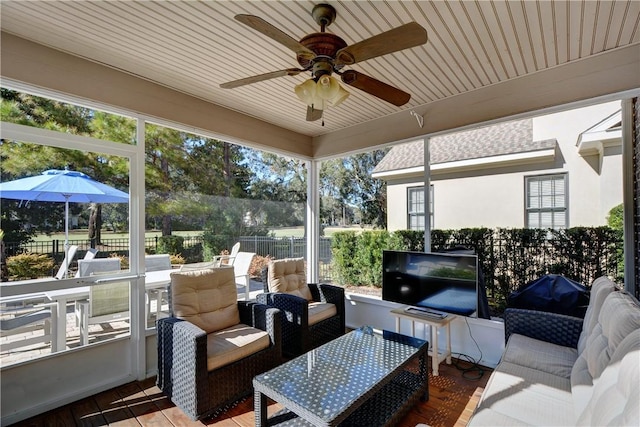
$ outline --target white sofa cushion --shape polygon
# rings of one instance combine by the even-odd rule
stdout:
[[[585,350],[579,356],[572,370],[571,376],[572,392],[574,396],[574,409],[577,416],[583,413],[594,392],[594,385],[607,367],[621,342],[634,331],[640,329],[640,309],[628,294],[621,292],[612,292],[606,298],[599,315],[599,320],[586,340]]]
[[[577,425],[592,426],[640,426],[640,328],[630,334],[620,343],[609,364],[595,383],[590,400],[584,405],[584,409],[578,419]]]
[[[590,298],[588,307],[585,314],[583,328],[579,338],[577,349],[579,354],[583,353],[587,337],[592,333],[593,329],[597,323],[602,306],[607,296],[615,290],[615,284],[609,279],[605,275],[594,280],[590,292]]]
[[[522,366],[509,362],[501,361],[490,377],[483,394],[476,412],[480,413],[487,408],[500,414],[502,419],[510,426],[509,419],[517,420],[516,424],[541,425],[549,425],[552,419],[554,425],[571,425],[575,423],[575,416],[571,409],[572,401],[570,386],[570,381],[566,378],[531,368]],[[472,425],[477,425],[474,415]]]
[[[503,355],[502,360],[508,362],[535,369],[565,378],[569,379],[571,374],[572,368],[577,358],[577,350],[572,348],[558,345],[517,334],[510,335],[510,337]]]

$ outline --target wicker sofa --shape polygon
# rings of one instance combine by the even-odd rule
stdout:
[[[508,309],[505,313],[505,332],[507,344],[500,362],[492,374],[468,425],[472,426],[563,425],[621,425],[640,426],[640,306],[637,300],[626,292],[618,291],[609,279],[603,277],[595,280],[592,286],[589,305],[584,320],[563,315],[528,310]]]

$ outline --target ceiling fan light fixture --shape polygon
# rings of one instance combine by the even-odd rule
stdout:
[[[350,93],[341,86],[339,86],[339,90],[333,98],[329,99],[329,103],[334,107],[336,107],[349,97]]]
[[[301,101],[310,106],[314,104],[314,101],[316,97],[316,83],[313,79],[309,79],[304,82],[300,84],[296,85],[294,89],[295,93]]]
[[[335,97],[338,93],[341,88],[340,83],[330,75],[326,74],[319,77],[317,84],[316,92],[318,96],[325,100],[329,100]]]

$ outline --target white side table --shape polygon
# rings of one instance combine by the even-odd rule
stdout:
[[[450,313],[444,318],[440,319],[426,316],[415,313],[405,311],[405,307],[391,310],[391,315],[395,317],[396,328],[396,332],[400,332],[400,320],[403,318],[411,321],[411,335],[415,337],[415,322],[420,322],[430,327],[430,341],[431,346],[429,352],[432,357],[432,368],[433,376],[439,376],[439,364],[446,359],[446,364],[451,364],[451,344],[450,323],[457,317]],[[438,347],[438,328],[445,327],[446,339],[446,349],[441,352]]]

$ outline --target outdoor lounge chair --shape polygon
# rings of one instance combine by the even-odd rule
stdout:
[[[156,254],[154,255],[145,255],[145,271],[147,272],[168,270],[172,269],[170,254]],[[154,289],[147,291],[146,300],[146,307],[147,319],[150,319],[151,309],[151,303],[152,299],[156,299],[156,319],[161,315],[162,302],[166,299],[167,289]]]
[[[249,299],[250,275],[249,272],[251,265],[252,261],[256,254],[247,252],[238,252],[234,260],[233,265],[235,274],[236,284],[244,285],[245,299],[247,302]]]
[[[145,271],[147,272],[154,271],[169,270],[172,268],[170,256],[169,254],[159,254],[155,255],[145,255]]]
[[[202,262],[186,264],[181,265],[179,271],[181,272],[194,271],[210,269],[220,267],[220,263],[217,261],[210,261],[208,262]]]
[[[58,270],[58,271],[54,277],[59,280],[66,278],[67,276],[68,269],[75,257],[78,247],[77,245],[70,245],[68,250]]]
[[[77,322],[80,328],[80,337],[79,341],[80,345],[84,345],[88,344],[89,329],[90,324],[99,324],[125,320],[129,319],[130,315],[129,291],[130,287],[129,281],[124,281],[120,282],[94,284],[90,288],[89,300],[76,302],[76,310]]]
[[[93,259],[84,259],[78,261],[78,270],[75,277],[87,277],[97,273],[107,272],[111,272],[120,270],[120,258],[95,258]]]
[[[218,261],[221,266],[223,264],[234,265],[235,261],[240,249],[240,242],[236,242],[232,247],[231,251],[229,255],[220,255],[215,257],[214,259]]]
[[[262,271],[264,294],[257,294],[257,301],[272,307],[279,308],[283,313],[283,352],[289,356],[297,356],[344,334],[345,330],[345,305],[344,288],[327,284],[307,284],[303,258],[272,260]]]
[[[8,336],[30,332],[42,329],[42,334],[38,333],[33,333],[25,338],[12,341],[2,342],[0,348],[2,352],[39,343],[47,343],[52,342],[51,328],[52,312],[52,308],[40,306],[33,309],[35,310],[11,318],[0,320],[0,337],[4,338]]]
[[[252,379],[257,375],[273,368],[281,363],[281,316],[279,310],[254,302],[238,301],[233,266],[224,266],[219,268],[172,273],[169,297],[171,316],[157,321],[157,337],[158,363],[157,386],[186,414],[194,420],[217,414],[253,392]]]

